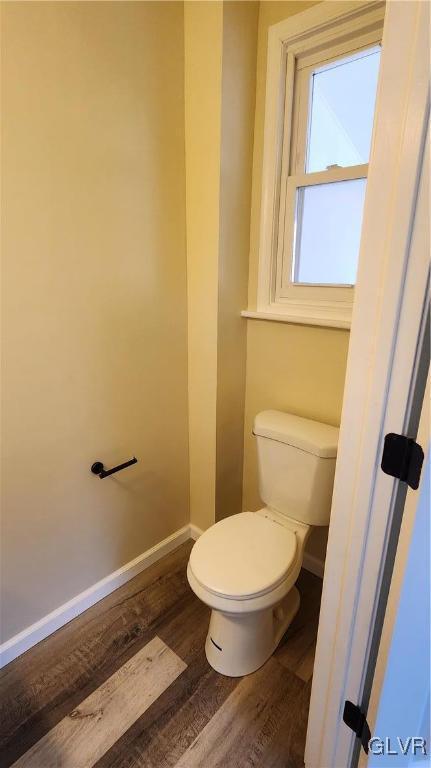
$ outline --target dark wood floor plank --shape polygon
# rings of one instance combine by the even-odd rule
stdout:
[[[290,720],[296,719],[298,706],[304,686],[302,681],[272,658],[260,670],[242,679],[217,712],[176,764],[176,768],[224,768],[229,765],[238,768],[259,768],[272,761],[273,766],[285,766],[289,756],[288,752],[279,752],[277,736],[282,723],[285,728]]]
[[[307,571],[302,570],[296,584],[299,590],[301,597],[300,607],[297,615],[288,629],[277,650],[274,655],[280,663],[306,681],[311,678],[314,660],[314,655],[319,617],[322,584],[322,580]]]
[[[312,682],[311,678],[304,686],[298,708],[296,718],[290,721],[290,732],[289,755],[290,764],[287,765],[286,768],[298,768],[303,766],[308,719]]]
[[[139,575],[2,670],[0,681],[0,764],[6,768],[110,676],[156,634],[157,626],[179,610],[182,601],[190,601],[191,593],[186,580],[186,565],[191,544],[187,543]]]
[[[97,761],[162,694],[184,670],[187,665],[156,636],[110,677],[74,710],[64,718],[15,763],[13,768],[68,768],[74,766],[81,768],[92,768]]]
[[[209,608],[196,598],[192,591],[188,590],[184,604],[158,627],[158,635],[174,652],[188,664],[192,663],[195,658],[203,651],[207,634],[211,612]]]
[[[175,765],[190,745],[214,715],[238,683],[238,679],[221,676],[209,667],[202,649],[199,656],[166,691],[97,764],[96,768],[164,768],[170,768]]]
[[[188,542],[141,574],[8,666],[0,674],[0,765],[7,768],[22,755],[157,635],[188,666],[99,760],[96,768],[192,768],[196,765],[229,768],[302,768],[311,681],[312,668],[320,601],[321,581],[307,572],[302,572],[298,581],[301,597],[300,610],[273,657],[260,671],[244,678],[230,678],[217,674],[208,664],[204,651],[210,612],[190,590],[186,577],[186,566],[192,542]],[[83,768],[74,764],[64,768]],[[230,735],[233,727],[235,738]]]
[[[219,675],[210,666],[205,658],[204,647],[209,619],[209,610],[193,596],[191,602],[158,630],[159,637],[187,663],[188,667],[182,674],[112,748],[97,764],[97,768],[125,768],[148,767],[167,768],[173,766],[215,713],[240,680]]]
[[[311,680],[313,673],[315,656],[316,644],[315,640],[308,648],[306,653],[298,665],[295,672],[296,675],[305,682],[307,682]],[[316,626],[316,633],[317,631],[317,624]]]
[[[262,756],[262,767],[267,768],[304,768],[304,756],[310,695],[311,691],[311,680],[302,686],[303,687],[293,706],[285,706],[282,710],[278,729],[269,747]]]

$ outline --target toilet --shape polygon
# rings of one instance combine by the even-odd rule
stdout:
[[[266,506],[256,512],[242,512],[217,522],[201,535],[192,548],[187,571],[190,587],[201,600],[212,609],[205,649],[208,662],[218,673],[234,677],[249,674],[262,666],[275,650],[299,608],[300,596],[295,584],[302,565],[305,544],[313,526],[327,526],[329,522],[339,429],[332,426],[278,411],[268,410],[256,415],[253,430],[257,443],[260,497]]]

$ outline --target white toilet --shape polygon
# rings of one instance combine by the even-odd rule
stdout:
[[[203,533],[191,550],[187,573],[189,584],[197,596],[212,609],[205,649],[208,661],[215,670],[227,676],[242,676],[257,670],[272,654],[299,608],[300,598],[295,583],[301,569],[305,544],[312,526],[327,526],[329,521],[339,429],[331,426],[277,411],[264,411],[256,416],[253,431],[257,438],[260,495],[266,506],[258,511],[237,514],[220,521]]]

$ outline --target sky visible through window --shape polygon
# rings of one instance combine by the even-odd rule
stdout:
[[[368,163],[369,159],[380,57],[380,47],[375,47],[317,69],[312,76],[311,84],[312,88],[306,166],[306,173],[325,171],[333,166],[350,167]],[[354,285],[356,278],[366,183],[366,179],[355,179],[299,188],[297,194],[295,231],[294,282],[314,284]]]
[[[312,172],[326,170],[328,166],[335,165],[346,167],[368,163],[369,158],[380,57],[380,49],[372,48],[359,58],[341,60],[315,72],[312,78],[312,94],[307,164],[306,172]]]

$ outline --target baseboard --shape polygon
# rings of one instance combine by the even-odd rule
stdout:
[[[195,541],[202,535],[203,531],[195,525],[194,524],[190,524],[190,537]]]
[[[323,561],[315,556],[305,552],[303,559],[303,568],[308,571],[322,579],[324,574],[324,561]]]
[[[132,578],[175,549],[190,538],[199,538],[194,526],[186,525],[131,561],[87,589],[5,642],[0,648],[0,669],[60,628],[124,584]]]

